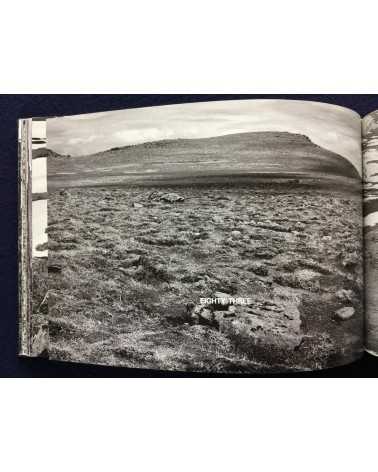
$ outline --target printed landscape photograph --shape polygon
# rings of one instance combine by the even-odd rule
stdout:
[[[360,357],[363,351],[363,284],[360,117],[352,111],[336,106],[312,102],[276,100],[231,100],[142,108],[46,119],[46,142],[33,151],[33,204],[40,202],[33,218],[33,264],[33,352],[54,360],[148,369],[212,373],[272,373],[320,369],[345,364]],[[47,181],[47,186],[34,184],[36,178]]]
[[[364,220],[365,256],[365,299],[366,321],[365,332],[366,330],[366,349],[374,355],[378,355],[378,245],[378,112],[374,112],[363,118],[363,149],[364,171]]]

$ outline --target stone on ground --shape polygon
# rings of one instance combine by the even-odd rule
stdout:
[[[336,311],[336,318],[343,321],[347,320],[353,317],[355,313],[355,309],[354,308],[350,306],[351,307],[344,307]]]

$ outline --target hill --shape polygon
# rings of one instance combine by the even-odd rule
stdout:
[[[70,174],[73,180],[91,180],[95,177],[111,177],[122,176],[123,181],[134,181],[189,178],[193,177],[242,175],[257,176],[265,175],[283,178],[295,176],[313,177],[330,176],[340,176],[359,179],[358,172],[346,158],[314,144],[307,136],[285,132],[253,132],[198,139],[184,139],[166,140],[116,148],[90,155],[68,159],[54,159],[49,166],[49,174],[53,177],[57,174]]]

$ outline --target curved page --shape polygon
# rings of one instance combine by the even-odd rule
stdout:
[[[366,321],[366,350],[373,354],[378,355],[378,178],[378,112],[374,112],[363,118],[363,146],[364,192],[364,228],[365,250],[365,299]]]
[[[362,204],[361,189],[361,132],[359,116],[350,110],[314,102],[267,100],[248,100],[199,103],[125,110],[47,119],[47,146],[41,156],[47,159],[48,203],[48,296],[49,358],[57,360],[161,370],[246,373],[268,373],[326,368],[350,362],[361,355],[363,346]],[[35,245],[46,251],[44,238]]]

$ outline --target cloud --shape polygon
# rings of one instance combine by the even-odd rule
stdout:
[[[97,135],[93,135],[92,133],[92,135],[81,137],[69,138],[67,142],[67,145],[70,146],[83,145],[91,143],[99,139],[100,137]]]
[[[112,135],[118,144],[129,145],[136,144],[164,139],[174,138],[175,135],[172,129],[161,130],[157,128],[147,128],[142,130],[137,129],[125,130],[117,131]]]

